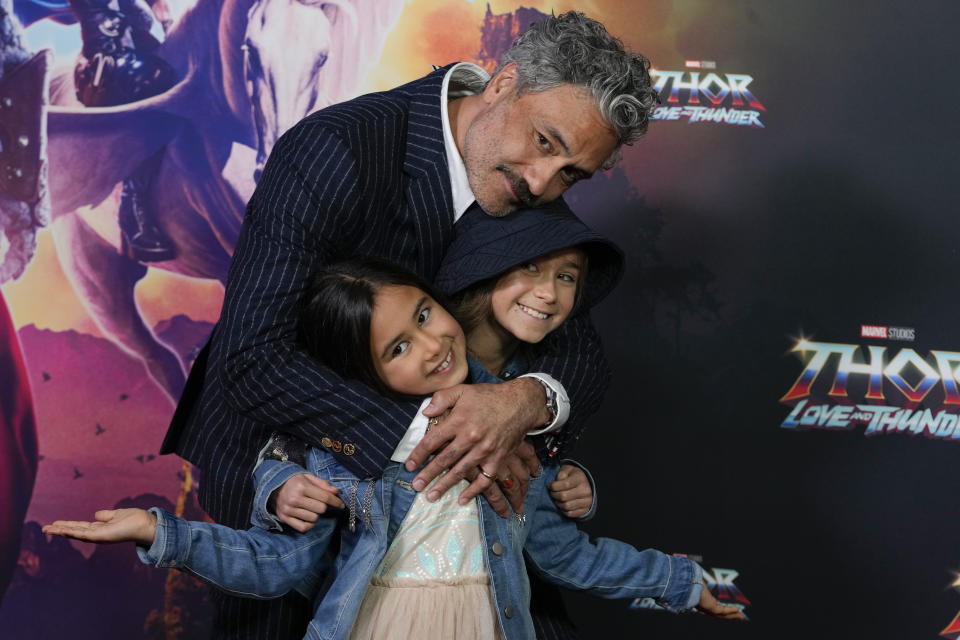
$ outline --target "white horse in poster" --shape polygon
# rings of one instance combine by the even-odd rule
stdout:
[[[86,109],[76,102],[71,73],[61,73],[52,82],[48,125],[48,151],[53,233],[59,260],[84,305],[105,335],[130,353],[142,359],[153,378],[175,402],[184,384],[184,362],[145,325],[134,299],[134,286],[146,273],[146,267],[120,253],[118,233],[105,233],[95,214],[106,214],[115,230],[116,207],[110,195],[131,170],[160,149],[166,151],[149,195],[158,225],[176,245],[177,258],[150,266],[189,276],[224,281],[245,205],[264,161],[279,136],[294,123],[316,109],[353,97],[371,66],[379,60],[386,37],[399,18],[405,0],[199,0],[174,25],[157,54],[173,66],[180,82],[164,94],[124,106]],[[94,213],[77,214],[80,207],[96,207]]]

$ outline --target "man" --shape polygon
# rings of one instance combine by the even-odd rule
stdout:
[[[295,126],[276,144],[248,208],[229,274],[221,319],[194,367],[162,451],[178,453],[203,469],[200,502],[217,521],[236,527],[248,522],[251,498],[250,470],[270,430],[280,430],[330,451],[359,476],[379,476],[416,413],[416,406],[383,398],[365,386],[341,379],[306,355],[295,343],[298,305],[309,275],[319,264],[351,255],[374,255],[406,265],[431,280],[453,235],[453,223],[475,202],[491,215],[506,215],[518,207],[554,200],[575,182],[615,163],[621,146],[642,136],[655,100],[644,57],[628,53],[599,23],[572,12],[540,22],[518,38],[491,79],[476,65],[453,65],[389,92],[368,95],[318,111]],[[419,474],[413,485],[420,491],[443,469],[451,469],[428,492],[432,500],[463,477],[473,480],[462,501],[483,492],[499,512],[509,514],[496,480],[501,475],[511,504],[519,508],[535,456],[520,444],[527,432],[546,426],[554,435],[549,455],[565,449],[577,437],[585,417],[597,409],[610,374],[589,318],[582,315],[551,336],[549,353],[530,368],[541,373],[496,385],[464,385],[436,394],[424,415],[431,418],[453,409],[409,455],[408,468],[416,468],[441,446],[446,446]],[[288,597],[285,605],[259,611],[224,603],[217,624],[220,632],[233,637],[296,635],[296,597]]]

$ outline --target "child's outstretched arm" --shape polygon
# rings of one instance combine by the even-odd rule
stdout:
[[[627,543],[607,538],[592,539],[577,528],[576,524],[559,513],[542,486],[531,487],[528,503],[528,526],[524,549],[529,565],[549,582],[574,590],[587,590],[604,598],[652,598],[667,610],[678,611],[695,608],[714,616],[727,619],[744,619],[738,607],[720,605],[705,586],[700,566],[686,558],[668,555],[653,549],[639,550]],[[554,478],[558,469],[546,467],[541,475],[542,482],[550,483]]]
[[[97,512],[95,522],[58,521],[43,528],[43,532],[96,543],[136,542],[138,555],[143,562],[161,568],[178,568],[197,576],[227,591],[244,597],[271,598],[281,596],[299,585],[303,578],[326,562],[325,553],[337,525],[336,518],[324,518],[306,534],[276,534],[255,527],[243,532],[213,523],[187,521],[155,507],[149,511],[138,509],[124,509]]]
[[[95,522],[59,520],[42,528],[43,533],[66,537],[84,541],[104,544],[126,542],[135,542],[140,546],[148,547],[153,544],[156,530],[156,516],[146,510],[135,508],[113,510],[102,510],[95,512]]]

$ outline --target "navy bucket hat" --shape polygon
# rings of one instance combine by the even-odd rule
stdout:
[[[551,203],[532,209],[523,209],[502,217],[494,217],[475,207],[466,213],[455,225],[456,236],[445,255],[434,282],[438,292],[450,296],[480,282],[500,275],[511,269],[537,257],[574,246],[584,251],[588,258],[587,276],[582,300],[585,308],[590,308],[604,298],[622,277],[624,266],[624,253],[613,243],[585,225],[561,198]]]

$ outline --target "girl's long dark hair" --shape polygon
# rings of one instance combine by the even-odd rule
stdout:
[[[375,294],[384,286],[410,286],[422,290],[441,304],[431,286],[414,273],[390,262],[376,258],[363,258],[340,261],[322,267],[313,276],[302,304],[298,326],[298,338],[309,354],[343,377],[361,381],[382,393],[396,397],[397,393],[388,388],[378,375],[371,356],[370,333]]]

